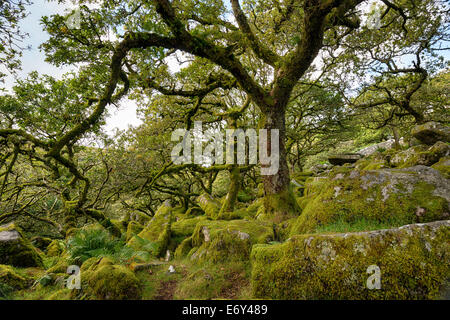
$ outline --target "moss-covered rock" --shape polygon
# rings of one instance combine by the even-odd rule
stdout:
[[[172,233],[172,237],[181,237],[183,238],[190,237],[193,233],[197,224],[202,221],[206,221],[208,217],[204,216],[199,216],[192,218],[182,219],[178,221],[172,223],[171,229]]]
[[[431,166],[434,169],[438,170],[445,178],[450,179],[450,157],[443,157],[438,162]]]
[[[431,299],[438,298],[442,289],[450,275],[450,221],[439,221],[425,224],[410,225],[399,228],[357,233],[317,235],[299,235],[282,244],[254,246],[251,255],[252,271],[251,282],[254,298],[289,299]],[[374,284],[369,278],[378,267],[380,272],[381,289],[370,289],[367,283]]]
[[[244,260],[248,259],[252,245],[258,243],[268,243],[274,239],[273,225],[269,223],[256,221],[242,220],[234,220],[230,221],[206,221],[198,223],[194,231],[191,242],[193,248],[189,253],[191,260],[217,262],[223,261]]]
[[[437,141],[450,142],[450,127],[441,124],[436,122],[426,122],[428,123],[421,124],[414,127],[411,132],[414,138],[415,138],[426,144],[431,145],[437,142]]]
[[[154,244],[151,251],[153,255],[157,256],[161,256],[165,253],[170,239],[171,229],[172,219],[173,221],[172,208],[169,202],[164,202],[157,211],[154,216],[147,225],[137,236],[133,237],[129,240],[127,244],[131,247],[136,250],[142,249],[142,245],[139,239],[143,239]]]
[[[0,265],[0,283],[3,283],[16,290],[24,289],[31,285],[30,280],[16,272],[13,267],[6,265]]]
[[[82,291],[89,299],[114,300],[133,300],[141,298],[142,289],[139,281],[134,272],[124,266],[118,265],[114,265],[111,260],[103,258],[96,261],[92,260],[89,267],[84,268],[81,274],[82,286]]]
[[[415,146],[403,151],[397,153],[392,156],[390,160],[390,165],[400,168],[405,168],[420,165],[430,166],[438,162],[440,158],[450,155],[450,146],[446,143],[439,141],[432,146],[427,148],[423,145]]]
[[[140,233],[144,228],[141,224],[135,221],[130,221],[128,224],[126,234],[126,240],[127,242],[135,235]]]
[[[338,173],[325,178],[314,179],[307,183],[306,196],[308,200],[301,215],[292,227],[291,235],[314,232],[317,227],[333,223],[338,220],[350,223],[362,218],[379,222],[385,222],[395,226],[418,222],[428,222],[448,218],[450,195],[450,182],[437,171],[431,168],[423,166],[418,166],[406,169],[385,169],[369,171],[361,171],[355,170],[345,173]]]
[[[388,166],[386,162],[387,161],[376,159],[362,159],[355,163],[355,169],[364,171],[371,170],[376,170],[389,167]]]
[[[192,247],[192,237],[188,237],[181,242],[176,249],[174,254],[175,258],[181,258],[187,256],[190,251],[191,251]]]
[[[26,238],[21,230],[13,223],[0,226],[0,264],[6,264],[18,267],[43,267],[43,262],[42,258],[30,241]]]

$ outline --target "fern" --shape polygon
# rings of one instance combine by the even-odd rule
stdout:
[[[119,263],[126,263],[136,258],[142,260],[148,260],[149,257],[148,252],[142,251],[136,251],[126,245],[125,241],[122,239],[115,239],[105,230],[99,229],[101,230],[81,230],[75,234],[72,238],[69,239],[67,246],[69,256],[72,263],[79,263],[81,264],[88,259],[92,257],[109,257]]]

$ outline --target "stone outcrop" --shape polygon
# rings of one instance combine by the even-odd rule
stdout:
[[[42,258],[34,247],[21,230],[13,223],[0,226],[0,264],[12,265],[18,267],[39,267],[43,266]]]
[[[436,122],[427,122],[427,123],[415,126],[410,133],[414,136],[413,137],[424,143],[428,145],[432,145],[438,141],[450,142],[450,127],[441,124]]]
[[[251,253],[252,272],[251,281],[254,298],[287,299],[433,299],[441,297],[450,274],[450,220],[421,224],[406,225],[399,228],[354,233],[302,235],[298,235],[281,244],[269,245],[255,245]]]
[[[417,166],[403,169],[385,169],[361,171],[346,167],[347,171],[337,172],[326,177],[307,179],[305,194],[299,201],[304,210],[292,226],[291,234],[314,232],[317,227],[331,224],[339,220],[350,224],[361,219],[389,224],[393,226],[418,222],[428,222],[447,218],[449,214],[450,188],[450,181],[442,176],[439,171],[425,166]]]

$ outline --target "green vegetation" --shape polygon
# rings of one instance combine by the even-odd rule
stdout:
[[[27,39],[19,27],[29,8],[29,0],[3,0],[0,9],[0,299],[260,299],[437,299],[450,276],[449,245],[450,164],[449,69],[448,41],[450,5],[440,0],[282,0],[83,1],[70,13],[42,16],[38,30],[46,34],[40,47],[48,63],[71,71],[63,74],[17,73]],[[112,133],[110,117],[115,108],[129,113],[129,106],[135,104],[140,123]],[[366,285],[368,265],[381,267],[383,290],[370,290]],[[67,280],[76,281],[79,266],[81,289],[69,289]],[[67,6],[64,0],[53,3],[57,10]],[[74,27],[71,13],[78,16]]]

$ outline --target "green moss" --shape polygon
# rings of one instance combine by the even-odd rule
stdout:
[[[358,170],[363,170],[365,171],[370,170],[374,170],[381,169],[387,167],[386,161],[382,160],[362,159],[360,160],[358,160],[355,164],[355,168]]]
[[[254,298],[273,299],[431,299],[438,298],[443,285],[450,275],[450,260],[448,240],[450,236],[450,222],[435,222],[427,225],[415,225],[403,228],[363,233],[328,235],[299,235],[282,244],[254,246],[251,254],[252,270],[251,284]],[[367,288],[366,283],[369,276],[367,270],[370,265],[377,265],[381,271],[381,290],[371,290]]]
[[[144,228],[144,226],[135,221],[130,221],[127,227],[126,236],[126,240],[127,242],[135,235],[140,233]]]
[[[47,247],[46,251],[46,255],[49,257],[54,257],[59,256],[64,252],[65,246],[63,242],[59,240],[53,240]]]
[[[64,229],[66,237],[72,236],[74,231],[77,227],[77,217],[76,208],[78,204],[78,201],[65,201],[64,204]]]
[[[189,217],[203,215],[205,212],[199,207],[191,207],[186,211],[185,215]]]
[[[190,237],[183,240],[176,249],[174,254],[175,258],[179,259],[188,255],[192,248],[192,237]]]
[[[21,267],[43,267],[43,259],[36,249],[25,236],[22,230],[13,223],[0,227],[0,234],[3,233],[6,238],[11,238],[11,240],[4,240],[0,241],[0,263]]]
[[[197,224],[198,223],[207,219],[205,216],[197,216],[199,217],[183,219],[172,223],[172,236],[177,237],[179,236],[184,237],[188,237],[192,235]]]
[[[71,298],[72,290],[70,289],[64,288],[66,289],[62,289],[58,290],[50,295],[48,298],[48,300],[70,300]]]
[[[66,273],[68,268],[70,264],[69,265],[68,259],[64,258],[60,258],[54,265],[47,270],[48,273]]]
[[[258,220],[270,221],[276,223],[284,221],[297,216],[300,214],[301,210],[293,193],[292,186],[288,186],[285,190],[275,194],[266,194],[264,198],[264,211],[260,213],[257,217]]]
[[[30,280],[26,278],[18,273],[16,271],[13,267],[6,265],[0,265],[0,283],[3,283],[16,290],[24,289],[30,285]]]
[[[219,202],[218,202],[209,195],[207,194],[203,194],[198,197],[197,201],[202,210],[205,212],[206,216],[213,219],[218,219],[221,207]]]
[[[205,263],[201,265],[185,263],[188,274],[178,282],[174,295],[174,299],[179,299],[183,300],[188,299],[242,299],[244,291],[249,285],[248,281],[250,270],[248,261],[242,262],[228,262],[223,264],[211,263]]]
[[[434,169],[438,170],[445,178],[450,179],[450,157],[446,156],[448,157],[443,157],[436,163],[431,166]]]
[[[391,162],[392,165],[399,168],[406,168],[411,167],[417,165],[421,165],[430,166],[438,162],[440,158],[445,156],[449,154],[450,150],[449,144],[439,141],[427,149],[423,145],[412,147],[393,156]]]
[[[153,247],[152,252],[155,256],[160,256],[164,254],[167,248],[170,238],[171,233],[172,215],[172,209],[170,205],[165,203],[160,206],[155,215],[148,224],[138,235],[139,238],[154,243]],[[142,248],[141,241],[136,237],[132,237],[128,242],[128,246],[129,246],[136,250],[141,250]]]
[[[193,248],[188,254],[193,260],[202,261],[214,261],[212,262],[243,260],[248,259],[251,247],[254,243],[266,243],[273,240],[274,236],[272,224],[263,222],[243,220],[234,220],[230,221],[209,221],[199,222],[196,227],[192,237],[192,244]]]
[[[354,219],[351,223],[343,219],[339,219],[333,223],[319,226],[315,229],[314,233],[333,233],[356,232],[367,231],[374,230],[387,229],[392,227],[392,221],[384,222],[380,222],[376,220],[370,220],[363,218]]]
[[[264,198],[258,198],[247,207],[246,211],[247,211],[246,215],[251,218],[255,218],[257,215],[259,209],[264,206],[263,199]]]
[[[417,173],[411,172],[399,171],[402,178],[408,185],[403,186],[395,182],[396,172],[391,171],[382,173],[375,171],[355,173],[353,179],[349,174],[332,176],[326,179],[321,179],[319,188],[313,184],[314,193],[308,192],[308,197],[302,213],[292,228],[290,235],[314,232],[317,227],[335,223],[340,220],[351,224],[361,219],[394,226],[418,222],[428,222],[443,219],[448,209],[447,200],[433,194],[435,187],[417,178]]]
[[[139,280],[131,270],[123,266],[117,265],[113,265],[109,260],[102,259],[99,264],[94,264],[86,271],[81,273],[82,285],[83,292],[91,299],[114,300],[120,300],[127,299],[127,300],[140,299],[142,290]]]

